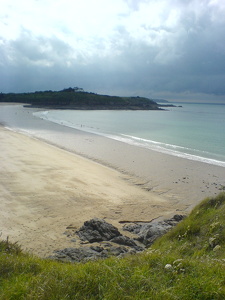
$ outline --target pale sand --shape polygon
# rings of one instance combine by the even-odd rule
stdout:
[[[131,183],[128,177],[114,170],[87,159],[21,134],[0,128],[0,157],[1,161],[0,170],[0,227],[3,239],[8,236],[11,241],[20,243],[23,249],[43,257],[50,255],[54,249],[69,247],[73,247],[73,243],[63,234],[68,226],[80,227],[84,221],[94,217],[104,218],[108,221],[119,227],[118,221],[125,220],[150,220],[159,216],[171,214],[178,206],[164,198],[140,188]]]

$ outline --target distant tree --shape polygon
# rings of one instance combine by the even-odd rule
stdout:
[[[75,92],[84,92],[83,88],[75,87],[74,88],[71,87],[67,88],[66,88],[59,92],[67,92],[69,93],[72,92],[70,93]]]
[[[75,87],[74,88],[74,92],[84,92],[83,88]]]
[[[61,91],[63,92],[74,92],[74,88],[68,87],[70,88],[66,88]]]

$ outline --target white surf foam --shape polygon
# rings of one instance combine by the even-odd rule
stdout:
[[[207,157],[214,155],[208,152],[180,146],[178,145],[169,144],[141,138],[124,134],[114,134],[102,132],[97,131],[97,129],[79,124],[75,124],[71,122],[66,121],[57,119],[49,115],[49,111],[41,112],[37,112],[33,113],[33,115],[42,119],[59,124],[60,125],[96,134],[122,142],[144,148],[170,155],[187,159],[195,161],[199,161],[205,163],[225,167],[225,162],[215,159]]]

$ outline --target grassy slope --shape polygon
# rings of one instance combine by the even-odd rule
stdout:
[[[224,251],[225,241],[225,192],[214,198],[206,199],[194,209],[192,213],[169,233],[157,240],[153,246],[142,254],[130,256],[122,259],[114,258],[81,264],[71,264],[55,262],[44,260],[22,253],[17,245],[10,244],[6,241],[1,242],[0,249],[0,299],[114,299],[221,299],[225,299],[225,255]]]

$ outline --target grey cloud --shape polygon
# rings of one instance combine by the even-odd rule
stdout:
[[[72,53],[72,49],[69,45],[55,37],[48,38],[44,37],[36,37],[32,35],[29,31],[24,30],[21,35],[16,41],[12,41],[8,44],[8,48],[10,49],[13,56],[12,58],[15,64],[23,64],[21,63],[30,64],[41,64],[45,65],[47,63],[52,64],[59,63],[63,63],[66,58],[70,57]]]
[[[84,62],[82,55],[77,55],[77,51],[60,39],[55,37],[34,37],[30,32],[26,31],[16,40],[2,43],[3,47],[0,50],[1,67],[0,72],[1,81],[0,90],[5,91],[19,91],[49,89],[61,89],[68,86],[79,86],[89,91],[109,93],[113,94],[142,95],[151,97],[152,94],[177,95],[196,95],[200,94],[223,95],[225,101],[225,44],[223,40],[225,33],[224,20],[213,20],[211,11],[207,6],[201,14],[197,14],[190,9],[190,4],[194,1],[176,1],[175,4],[182,7],[179,22],[176,28],[169,28],[165,26],[158,28],[154,28],[149,25],[145,28],[151,38],[157,40],[160,30],[163,37],[156,43],[134,39],[128,32],[124,25],[118,25],[115,29],[115,34],[110,41],[96,40],[94,46],[100,50],[98,55],[87,56]],[[128,1],[130,6],[134,9],[138,9],[138,4],[146,1]],[[107,55],[100,55],[106,46],[111,48],[111,53]],[[208,1],[199,1],[203,3]],[[189,8],[186,7],[189,3]]]

